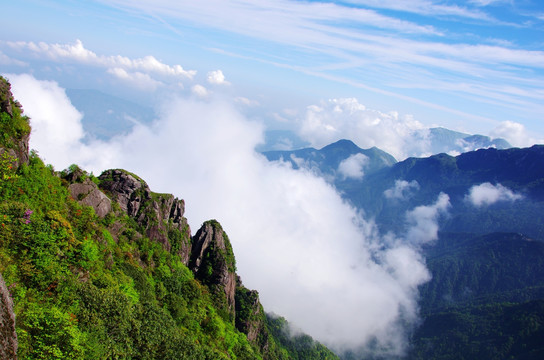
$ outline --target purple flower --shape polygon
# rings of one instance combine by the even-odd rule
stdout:
[[[25,223],[28,224],[31,222],[30,217],[32,215],[33,211],[29,209],[27,209],[24,214],[23,217],[25,219]]]

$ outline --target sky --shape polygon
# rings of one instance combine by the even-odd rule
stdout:
[[[544,50],[544,6],[538,1],[345,0],[336,2],[314,1],[202,1],[136,0],[80,1],[17,0],[0,4],[4,16],[0,26],[0,72],[11,81],[14,94],[32,120],[31,147],[59,171],[74,163],[97,174],[108,168],[124,168],[144,178],[153,191],[171,193],[186,200],[187,217],[194,233],[205,219],[218,219],[232,241],[240,275],[246,286],[258,290],[265,308],[287,318],[297,327],[337,349],[366,349],[371,342],[380,351],[400,355],[406,348],[407,333],[418,321],[418,286],[430,279],[419,247],[436,239],[438,218],[447,214],[451,206],[448,195],[441,193],[434,202],[412,209],[398,219],[405,224],[403,233],[380,235],[379,226],[345,202],[331,185],[308,170],[296,171],[284,162],[269,162],[254,149],[262,143],[267,129],[288,129],[313,146],[320,147],[342,138],[352,139],[362,148],[377,146],[402,160],[414,146],[424,153],[421,133],[436,125],[470,133],[503,137],[516,146],[529,146],[544,139]],[[94,89],[154,108],[157,117],[150,123],[136,123],[132,129],[106,140],[94,138],[83,129],[84,114],[73,105],[65,89]],[[476,208],[498,201],[520,201],[520,196],[500,184],[479,184],[465,196]],[[338,171],[348,177],[364,177],[365,157],[345,158]],[[383,195],[395,202],[420,189],[418,184],[399,181]]]
[[[309,107],[340,99],[355,99],[364,107],[383,114],[397,113],[401,125],[409,119],[418,127],[442,126],[455,130],[486,135],[511,137],[515,133],[514,145],[526,146],[544,139],[543,111],[544,23],[544,4],[535,0],[473,0],[469,1],[401,0],[295,1],[179,1],[115,0],[111,1],[23,0],[3,3],[3,13],[10,14],[0,25],[0,64],[6,73],[28,72],[43,80],[55,80],[66,88],[94,88],[123,97],[153,104],[161,94],[184,90],[202,96],[223,94],[251,107],[251,114],[273,128],[299,129]],[[337,135],[350,135],[339,130]]]

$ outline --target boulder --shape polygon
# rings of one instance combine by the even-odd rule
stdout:
[[[102,192],[94,182],[89,179],[85,179],[82,183],[74,183],[69,185],[69,190],[72,197],[80,202],[81,204],[93,207],[93,208],[98,216],[103,218],[110,212],[112,208],[111,204],[111,200]]]

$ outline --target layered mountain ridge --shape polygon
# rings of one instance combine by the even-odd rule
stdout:
[[[494,147],[467,152],[454,156],[443,153],[426,157],[386,162],[382,156],[375,157],[367,150],[360,149],[350,141],[342,140],[317,150],[309,148],[292,151],[264,152],[268,160],[289,162],[294,169],[313,172],[330,182],[345,200],[374,220],[382,234],[403,234],[408,230],[407,214],[432,204],[442,194],[448,195],[449,205],[447,211],[436,218],[437,240],[426,244],[420,249],[432,278],[419,288],[422,323],[411,335],[407,359],[473,359],[494,358],[541,359],[544,353],[541,341],[544,327],[544,217],[544,146],[538,144],[528,148],[499,149]],[[339,172],[341,164],[357,154],[364,154],[359,176],[346,178]],[[441,130],[436,133],[441,136],[452,136],[448,130]],[[358,359],[362,357],[353,354],[343,358]]]

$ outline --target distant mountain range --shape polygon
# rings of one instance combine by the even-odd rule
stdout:
[[[345,199],[374,218],[384,232],[392,230],[401,231],[404,223],[397,218],[408,210],[421,205],[427,205],[435,201],[441,191],[449,195],[452,206],[449,216],[441,221],[442,229],[482,233],[493,231],[517,231],[533,236],[544,236],[544,211],[544,190],[542,182],[544,178],[544,145],[525,149],[512,148],[503,150],[492,148],[469,152],[456,156],[440,154],[425,158],[410,158],[398,163],[391,155],[376,148],[361,149],[349,140],[341,140],[318,150],[311,148],[289,151],[271,151],[262,153],[271,161],[289,162],[294,169],[307,169],[323,177],[335,186]],[[509,190],[524,201],[498,201],[488,206],[475,206],[466,201],[471,188],[487,183],[493,186],[492,191]],[[359,176],[347,176],[341,165],[359,155],[359,161],[353,161],[353,166],[361,171],[350,174]],[[385,192],[397,190],[402,193],[388,197]],[[480,221],[482,217],[487,217],[486,221]],[[526,217],[530,213],[535,215]]]
[[[286,161],[295,169],[314,172],[333,184],[344,199],[373,219],[384,234],[390,232],[402,235],[406,230],[406,213],[418,207],[433,204],[441,193],[448,194],[450,205],[448,213],[438,218],[440,231],[435,242],[423,246],[422,251],[433,279],[420,288],[420,304],[423,322],[412,334],[408,359],[540,359],[544,357],[544,265],[544,146],[539,144],[529,148],[496,149],[508,143],[479,136],[469,136],[438,128],[430,131],[436,141],[450,144],[461,141],[494,147],[451,156],[443,153],[423,158],[411,158],[398,162],[390,155],[376,148],[362,150],[349,140],[341,140],[318,150],[311,148],[289,151],[268,151],[263,154],[271,161]],[[359,156],[360,176],[345,176],[341,170],[341,165]],[[358,359],[358,356],[344,356],[345,359]]]
[[[123,134],[129,132],[136,123],[150,123],[155,117],[155,113],[151,108],[117,97],[96,90],[86,89],[67,89],[66,92],[72,103],[83,115],[82,122],[83,127],[86,133],[92,137],[102,140],[106,140],[116,135]]]
[[[472,135],[455,131],[440,127],[430,128],[427,136],[427,140],[430,144],[429,150],[431,154],[448,153],[455,152],[462,153],[483,148],[491,148],[504,149],[512,147],[506,140],[500,138],[496,139],[491,139],[490,137],[481,135]]]
[[[116,135],[128,133],[136,123],[150,124],[156,117],[154,110],[150,107],[92,89],[67,89],[66,92],[72,103],[84,116],[81,123],[89,137],[106,140]],[[427,155],[441,153],[458,154],[482,148],[491,148],[504,149],[512,147],[505,139],[493,139],[487,136],[470,134],[454,131],[440,127],[418,130],[414,135],[418,140],[427,144],[426,149]],[[303,139],[291,130],[266,130],[265,135],[265,141],[255,149],[259,152],[282,151],[291,151],[297,149],[309,148],[311,144]],[[414,156],[421,154],[410,154]]]
[[[368,149],[361,149],[351,141],[347,140],[340,140],[319,150],[312,148],[306,148],[298,150],[284,151],[270,151],[262,153],[271,161],[282,161],[289,162],[294,169],[307,169],[319,174],[329,179],[358,178],[364,176],[364,173],[370,173],[375,172],[383,168],[391,166],[396,163],[395,158],[389,154],[375,147]],[[355,159],[353,162],[353,167],[359,166],[361,172],[360,176],[350,175],[347,169],[342,169],[341,164],[349,159]]]
[[[483,148],[507,149],[513,146],[502,138],[493,139],[487,136],[481,135],[473,135],[455,131],[440,127],[435,128],[423,129],[415,131],[412,135],[414,141],[420,142],[425,145],[420,148],[424,150],[425,154],[416,153],[408,154],[410,156],[415,156],[419,157],[442,153],[447,153],[451,155],[457,155],[466,152]],[[302,139],[293,132],[285,130],[273,130],[265,132],[265,142],[256,149],[261,152],[282,151],[299,151],[301,149],[310,147],[310,144]]]

